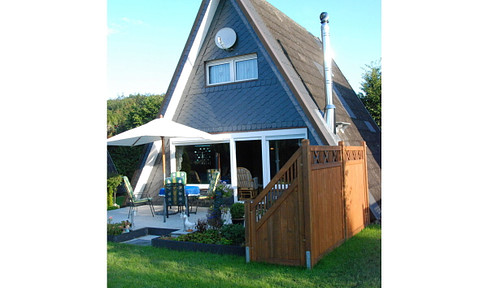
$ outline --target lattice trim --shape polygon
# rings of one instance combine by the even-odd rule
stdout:
[[[346,161],[364,160],[364,150],[346,150],[345,157]]]
[[[340,156],[340,151],[338,150],[323,150],[319,151],[312,151],[312,165],[323,164],[334,163],[339,162],[341,161]]]

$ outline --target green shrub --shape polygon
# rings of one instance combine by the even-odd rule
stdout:
[[[116,199],[116,201],[115,201],[117,205],[121,207],[122,206],[126,203],[125,202],[127,195],[125,194],[121,196],[117,196]]]
[[[245,233],[243,225],[237,225],[231,224],[229,225],[223,225],[221,229],[208,229],[202,232],[198,231],[180,236],[174,239],[177,241],[192,242],[209,244],[228,245],[242,245],[245,241]]]
[[[125,231],[129,231],[127,230],[131,227],[131,223],[128,220],[120,222],[121,223],[112,223],[112,217],[109,217],[107,225],[107,235],[119,235],[123,233]]]
[[[111,177],[107,179],[107,208],[110,209],[109,207],[113,207],[114,205],[114,195],[117,190],[117,187],[121,184],[122,180],[122,176],[120,175],[116,175],[118,176]]]
[[[222,237],[231,241],[232,245],[243,245],[245,241],[245,229],[243,225],[237,224],[226,224],[228,225],[223,225],[221,229],[221,233]]]
[[[244,204],[239,202],[235,202],[237,203],[233,203],[230,209],[230,211],[232,219],[235,219],[244,218],[245,211]]]
[[[222,239],[218,230],[210,229],[211,230],[207,230],[204,232],[197,232],[191,233],[177,237],[175,240],[180,241],[184,241],[200,243],[211,244],[216,244]]]

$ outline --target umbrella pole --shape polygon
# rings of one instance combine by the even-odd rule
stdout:
[[[161,136],[162,146],[162,163],[163,179],[163,184],[164,182],[165,177],[166,179],[165,158],[165,150],[164,137]]]

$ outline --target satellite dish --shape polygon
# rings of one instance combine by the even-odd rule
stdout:
[[[226,50],[231,48],[235,43],[237,39],[237,37],[236,33],[232,28],[226,27],[221,29],[217,32],[217,33],[215,37],[215,43],[218,48]]]

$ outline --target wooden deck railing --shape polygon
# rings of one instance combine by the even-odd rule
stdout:
[[[308,140],[303,140],[302,145],[256,198],[246,202],[246,247],[248,260],[291,265],[299,265],[311,267],[317,263],[325,253],[330,251],[369,224],[365,144],[360,147],[345,147],[342,142],[339,146],[310,146]]]
[[[263,190],[251,203],[251,209],[257,211],[256,216],[256,222],[259,223],[261,219],[273,206],[289,188],[291,189],[298,184],[295,182],[297,182],[299,170],[299,165],[298,158],[301,154],[298,149]]]

